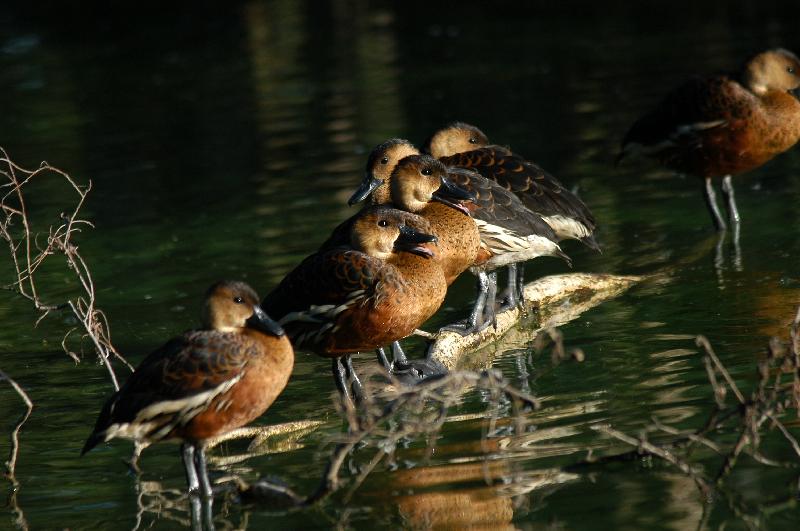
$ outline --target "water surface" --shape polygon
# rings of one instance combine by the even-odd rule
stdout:
[[[777,45],[800,51],[796,28],[800,7],[747,1],[735,11],[725,2],[674,2],[656,7],[623,2],[503,4],[251,1],[203,8],[193,4],[149,10],[134,3],[112,14],[100,2],[80,14],[55,3],[35,8],[20,3],[0,14],[0,143],[18,163],[31,168],[44,159],[94,187],[84,213],[97,227],[79,237],[81,251],[92,267],[100,305],[108,314],[116,346],[134,363],[168,337],[197,324],[199,301],[207,285],[220,278],[243,278],[264,294],[351,212],[345,202],[360,178],[368,151],[385,138],[399,135],[419,143],[437,127],[457,119],[477,124],[494,140],[532,158],[579,192],[599,219],[602,256],[571,242],[564,244],[578,271],[643,274],[669,272],[587,313],[562,328],[568,346],[584,349],[586,361],[553,368],[527,344],[498,357],[495,364],[512,382],[542,397],[544,408],[530,415],[531,432],[482,442],[484,395],[467,394],[428,456],[426,441],[411,441],[394,467],[379,466],[344,507],[339,497],[313,510],[285,512],[218,501],[218,527],[451,527],[681,529],[698,525],[704,508],[690,478],[663,464],[632,463],[579,472],[568,469],[592,448],[624,448],[589,428],[600,422],[634,434],[655,416],[682,428],[698,427],[713,399],[693,336],[705,333],[735,377],[745,386],[754,379],[754,363],[771,335],[784,334],[800,298],[799,250],[800,156],[795,149],[736,181],[743,226],[740,268],[727,242],[719,253],[697,179],[669,174],[644,160],[613,168],[612,160],[626,127],[670,86],[695,73],[731,68],[753,51]],[[75,365],[59,348],[68,318],[54,315],[34,329],[35,313],[26,303],[5,292],[0,299],[0,367],[26,388],[37,407],[23,430],[16,502],[30,528],[177,528],[187,524],[182,467],[175,446],[159,445],[145,452],[141,483],[125,472],[130,444],[120,441],[76,457],[102,403],[112,390],[88,343],[82,363]],[[325,463],[325,443],[344,427],[334,409],[328,362],[300,351],[291,383],[260,424],[307,419],[324,423],[295,448],[251,459],[232,468],[251,480],[261,473],[281,477],[302,493],[313,489]],[[746,498],[759,501],[784,495],[788,476],[745,462],[736,481]],[[42,183],[30,207],[44,229],[70,201],[57,183]],[[464,316],[472,296],[472,279],[460,279],[428,329]],[[22,406],[4,384],[0,388],[0,429],[10,431]],[[557,260],[544,260],[527,268],[527,278],[566,271]],[[768,517],[769,528],[794,528],[798,515],[796,508]],[[730,508],[721,503],[713,507],[708,526],[740,521]],[[2,528],[19,518],[10,505],[3,508]]]

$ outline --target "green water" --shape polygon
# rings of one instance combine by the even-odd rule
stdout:
[[[344,202],[360,179],[368,150],[391,135],[421,142],[433,129],[455,119],[476,123],[495,141],[510,145],[576,188],[598,217],[603,255],[566,243],[577,271],[643,274],[669,269],[671,273],[589,311],[562,328],[568,346],[584,349],[587,361],[546,370],[550,362],[522,347],[499,357],[495,364],[511,381],[543,398],[543,408],[528,418],[537,430],[508,439],[504,448],[481,446],[483,396],[473,392],[451,413],[467,419],[448,422],[432,456],[425,457],[425,441],[411,441],[396,469],[380,465],[346,505],[339,496],[311,510],[284,512],[217,500],[217,528],[355,527],[362,528],[490,526],[496,528],[688,529],[702,521],[703,504],[690,478],[661,463],[633,462],[575,471],[566,467],[585,458],[589,448],[625,448],[589,428],[600,423],[634,434],[655,416],[682,428],[698,428],[713,400],[693,336],[705,333],[738,382],[747,385],[770,334],[784,333],[800,300],[800,213],[800,156],[795,149],[735,182],[743,221],[741,267],[726,242],[719,257],[698,180],[671,175],[642,160],[613,168],[614,150],[629,124],[669,87],[694,73],[732,67],[754,50],[779,45],[800,52],[800,5],[744,2],[735,10],[725,2],[674,2],[656,7],[623,2],[466,5],[462,3],[298,2],[286,1],[146,9],[134,3],[115,13],[98,1],[82,7],[15,3],[0,13],[0,143],[19,164],[30,168],[44,160],[95,186],[83,214],[97,226],[77,239],[94,275],[99,306],[107,312],[115,345],[135,363],[167,338],[197,324],[200,297],[208,285],[219,278],[244,278],[263,294],[328,235],[329,229],[352,212]],[[188,524],[182,468],[175,445],[158,445],[144,452],[140,483],[123,466],[132,446],[120,440],[79,458],[78,453],[111,386],[87,342],[83,362],[77,365],[59,349],[69,318],[55,314],[34,329],[37,313],[10,292],[0,292],[0,367],[26,388],[36,407],[22,431],[16,503],[0,504],[0,529],[27,522],[31,529],[179,528]],[[324,423],[296,447],[226,467],[252,480],[260,473],[278,476],[304,494],[314,488],[325,464],[326,442],[343,428],[333,406],[329,362],[300,351],[289,387],[259,423],[270,424],[306,419]],[[785,496],[794,476],[744,460],[732,481],[753,505]],[[43,231],[71,201],[57,183],[41,183],[30,206]],[[458,281],[429,329],[465,316],[472,293],[471,279]],[[14,393],[0,381],[0,433],[9,432],[23,409]],[[724,502],[711,506],[708,527],[744,528],[741,518]],[[762,516],[768,528],[797,528],[797,508]],[[544,260],[527,268],[527,278],[566,271],[560,262]],[[496,468],[501,485],[486,486],[482,463],[487,454]],[[68,293],[63,272],[46,279],[57,293]],[[793,460],[785,446],[776,445],[773,458]],[[8,454],[8,438],[1,436],[0,455]],[[0,266],[7,284],[9,265]]]

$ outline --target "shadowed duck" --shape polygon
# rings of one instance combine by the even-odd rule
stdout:
[[[731,176],[754,169],[792,147],[800,138],[800,60],[792,53],[781,48],[760,53],[747,60],[737,72],[705,78],[694,78],[672,90],[654,109],[637,120],[625,136],[617,163],[629,154],[640,153],[653,158],[667,168],[701,177],[705,180],[705,198],[717,230],[725,231],[728,227],[719,210],[712,180],[722,178],[722,190],[726,197],[730,221],[735,230],[734,241],[738,240],[740,218],[736,204]]]

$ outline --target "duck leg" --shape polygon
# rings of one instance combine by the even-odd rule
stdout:
[[[709,209],[715,222],[715,226],[718,231],[727,231],[727,226],[719,210],[716,199],[716,194],[713,188],[713,185],[710,177],[705,177],[705,198]]]
[[[346,355],[344,358],[345,367],[350,384],[353,398],[356,404],[364,402],[365,397],[364,388],[359,378],[358,377],[352,364],[352,356]]]
[[[734,190],[732,182],[732,175],[726,175],[723,179],[722,186],[722,190],[726,197],[728,202],[728,210],[730,222],[735,228],[739,226],[740,222],[740,217],[736,203]]]
[[[518,306],[518,285],[517,281],[518,275],[517,263],[512,263],[507,266],[508,273],[507,294],[505,304],[503,305],[503,309],[509,309]]]
[[[480,271],[476,273],[477,279],[477,289],[478,293],[470,316],[464,321],[458,322],[442,327],[442,330],[454,331],[464,336],[471,334],[480,328],[484,321],[483,317],[490,283],[489,277],[485,271]]]
[[[733,229],[734,259],[734,264],[737,270],[742,271],[742,263],[740,241],[740,217],[736,203],[734,190],[731,175],[726,175],[723,179],[722,190],[726,197],[728,202],[728,209],[729,219]]]
[[[519,263],[517,267],[517,278],[518,300],[521,309],[523,308],[525,303],[524,296],[524,267],[525,267],[523,263]]]
[[[393,369],[392,365],[389,361],[385,351],[383,347],[376,348],[377,357],[379,362],[384,369],[389,373],[391,373]]]
[[[213,492],[208,475],[207,466],[207,460],[204,447],[201,445],[197,445],[195,451],[194,457],[196,469],[200,484],[200,491],[203,497],[210,499],[213,498]]]
[[[197,496],[200,491],[200,486],[195,465],[195,448],[193,444],[187,442],[182,444],[181,448],[182,456],[186,474],[189,492],[190,496]]]
[[[191,526],[192,531],[203,531],[204,527],[203,526],[201,508],[202,510],[201,499],[197,496],[190,496]]]
[[[352,398],[347,384],[346,371],[341,358],[337,357],[332,359],[332,369],[337,389],[347,402],[352,403]]]
[[[204,500],[203,504],[204,516],[206,524],[206,531],[215,531],[215,528],[213,520],[213,498],[209,498]]]
[[[496,306],[497,284],[497,273],[495,272],[487,274],[489,282],[483,314],[483,320],[484,326],[488,326],[489,323],[496,327]],[[479,328],[482,329],[483,325]]]
[[[406,355],[403,350],[401,345],[399,341],[394,341],[391,345],[391,349],[393,357],[393,365],[408,365],[409,361]]]

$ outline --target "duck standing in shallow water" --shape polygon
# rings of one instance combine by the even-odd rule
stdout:
[[[262,308],[280,321],[297,348],[306,348],[322,356],[333,358],[333,371],[340,391],[349,398],[351,389],[357,398],[363,392],[352,368],[350,355],[359,351],[374,350],[408,336],[436,312],[444,300],[447,287],[445,276],[433,249],[428,244],[437,242],[424,218],[388,207],[371,207],[360,212],[340,225],[318,252],[308,257],[285,277],[262,301]],[[352,382],[352,390],[346,379],[348,372]],[[347,241],[341,241],[344,234],[348,235]]]
[[[493,181],[487,179],[472,171],[458,168],[446,168],[431,157],[421,156],[411,143],[402,139],[391,139],[375,147],[370,155],[363,183],[350,200],[350,204],[368,198],[375,204],[392,204],[402,209],[420,214],[430,222],[443,256],[454,255],[452,262],[458,266],[451,269],[448,282],[452,282],[459,273],[468,268],[479,277],[479,294],[465,329],[459,331],[463,333],[471,333],[493,321],[495,281],[494,275],[488,277],[487,272],[505,265],[513,266],[518,262],[545,255],[561,256],[567,259],[558,246],[554,232],[540,217],[527,209],[516,196]],[[442,198],[443,189],[453,190],[453,183],[470,193],[469,202],[454,204]],[[516,305],[520,286],[516,283],[517,277],[510,272],[509,278],[513,285],[509,292],[509,305]],[[419,172],[421,168],[434,169],[427,177]],[[465,252],[475,247],[475,227],[477,227],[477,252]]]
[[[705,178],[705,197],[717,229],[723,232],[727,227],[717,205],[712,179],[723,177],[722,190],[727,197],[730,222],[738,229],[739,217],[730,176],[751,170],[792,147],[800,138],[800,103],[798,99],[800,84],[800,60],[792,53],[781,48],[760,53],[746,61],[738,72],[707,78],[695,78],[671,91],[654,110],[637,120],[625,136],[617,162],[631,153],[641,152],[671,169]]]
[[[209,499],[213,495],[207,472],[204,440],[245,425],[258,417],[270,406],[285,387],[292,371],[294,360],[292,347],[280,326],[266,315],[258,304],[258,296],[246,283],[224,281],[215,284],[208,290],[204,306],[203,328],[187,332],[171,340],[143,360],[121,388],[104,405],[93,431],[82,450],[82,456],[99,443],[117,437],[131,439],[143,445],[165,440],[180,440],[190,494],[200,494]]]
[[[560,241],[566,239],[578,239],[594,250],[600,250],[593,236],[596,226],[594,217],[586,205],[574,194],[568,190],[554,177],[535,164],[514,153],[506,147],[490,144],[487,136],[475,126],[460,122],[456,122],[437,131],[424,143],[423,150],[449,166],[471,169],[483,176],[498,183],[515,194],[529,210],[541,216],[553,230]]]

